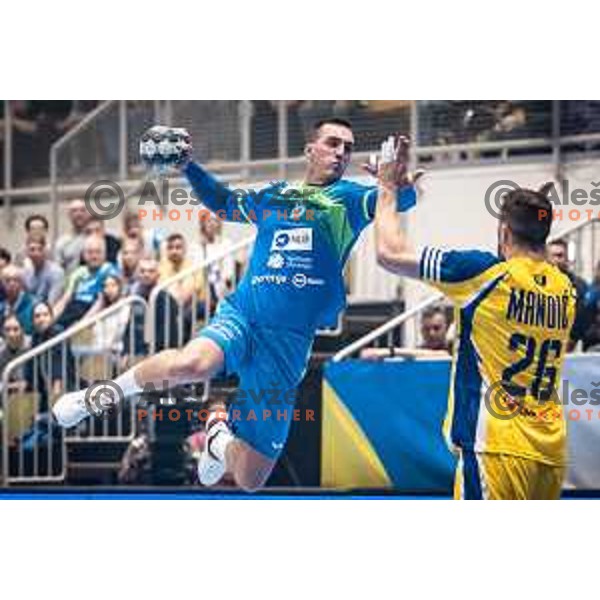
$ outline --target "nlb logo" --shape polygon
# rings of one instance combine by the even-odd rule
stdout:
[[[298,228],[294,229],[283,229],[277,230],[274,234],[271,250],[286,251],[311,251],[313,248],[313,232],[311,228]]]

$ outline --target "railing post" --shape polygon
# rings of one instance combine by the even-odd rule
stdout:
[[[287,179],[287,165],[285,161],[288,159],[288,111],[287,102],[284,100],[279,100],[277,105],[278,123],[278,157],[279,161],[278,166],[278,179],[283,180]]]
[[[416,153],[419,143],[419,132],[418,109],[418,100],[411,101],[410,110],[410,135],[412,142],[411,146],[412,160],[416,163]]]
[[[127,100],[120,100],[119,103],[119,177],[121,181],[126,181],[128,170],[128,160],[127,151],[128,147],[127,140]]]
[[[561,181],[563,172],[562,167],[561,144],[560,135],[561,137],[560,118],[560,101],[556,100],[552,100],[552,151],[555,179],[559,184]]]
[[[51,235],[53,247],[55,245],[58,238],[59,222],[59,207],[57,183],[57,156],[58,148],[55,142],[50,149],[50,192],[51,214]]]
[[[4,188],[9,191],[12,189],[12,156],[13,152],[12,135],[12,117],[10,101],[6,100],[4,102],[4,146]],[[13,217],[14,219],[10,193],[5,196],[4,204],[9,225],[13,225]]]
[[[240,138],[240,159],[243,164],[241,171],[242,177],[246,180],[249,176],[250,171],[247,164],[250,160],[251,156],[251,125],[253,108],[250,100],[242,100],[239,104],[239,116]]]

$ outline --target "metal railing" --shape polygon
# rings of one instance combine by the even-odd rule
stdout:
[[[231,273],[232,268],[225,268],[226,261],[234,261],[236,256],[248,249],[254,242],[255,236],[253,235],[229,247],[211,257],[204,258],[200,263],[186,269],[156,285],[149,296],[145,335],[147,340],[151,340],[151,352],[155,353],[165,347],[181,347],[195,335],[202,325],[206,324],[214,312],[219,301],[237,288],[238,281],[235,264],[233,270],[233,276],[227,281],[220,279],[222,273]],[[178,293],[173,288],[187,283],[191,288],[191,295],[185,304],[178,301]],[[209,385],[204,385],[203,399],[208,399]]]
[[[318,118],[333,115],[350,118],[356,130],[356,166],[377,147],[383,136],[391,131],[404,130],[412,134],[416,159],[430,163],[430,168],[458,162],[462,165],[522,159],[524,153],[553,163],[558,171],[566,152],[578,153],[600,148],[600,101],[515,102],[527,115],[521,120],[497,108],[494,102],[414,101],[104,101],[52,145],[49,153],[50,183],[37,185],[24,181],[15,187],[12,174],[15,164],[13,148],[14,135],[9,102],[5,100],[4,139],[4,185],[0,195],[4,198],[9,219],[11,199],[30,196],[49,196],[52,202],[53,232],[58,228],[58,198],[62,195],[84,191],[91,182],[100,178],[117,179],[125,185],[139,177],[142,171],[137,150],[139,136],[145,128],[156,122],[185,126],[193,132],[198,159],[211,170],[241,178],[247,182],[253,180],[285,179],[298,173],[303,162],[302,151],[311,123]],[[477,117],[478,112],[487,116],[483,120]]]
[[[554,234],[548,239],[549,243],[556,240],[564,240],[573,245],[571,255],[575,258],[572,262],[577,273],[581,275],[585,274],[594,267],[593,258],[597,257],[596,249],[600,247],[600,219],[592,219],[586,222],[578,223]],[[347,359],[363,349],[385,337],[388,345],[396,329],[412,321],[416,324],[417,320],[424,311],[437,303],[443,301],[446,296],[438,291],[416,305],[393,318],[379,327],[360,338],[339,351],[333,356],[332,361],[337,362]],[[587,244],[589,252],[585,253],[584,248]]]
[[[93,316],[83,320],[17,357],[7,365],[2,374],[2,472],[4,484],[32,482],[56,482],[65,480],[67,464],[67,442],[92,443],[127,441],[133,438],[135,431],[134,403],[119,407],[115,415],[100,419],[89,419],[72,429],[65,432],[54,424],[50,412],[52,405],[61,394],[85,388],[96,381],[111,380],[132,365],[136,356],[135,347],[136,343],[134,327],[130,326],[134,307],[146,314],[146,301],[139,296],[129,296]]]

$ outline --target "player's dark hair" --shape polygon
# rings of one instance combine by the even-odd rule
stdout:
[[[11,254],[6,248],[0,247],[0,260],[3,260],[9,263],[12,261],[12,256]]]
[[[49,223],[46,217],[40,214],[35,214],[28,216],[25,221],[25,228],[28,232],[30,230],[31,224],[34,221],[41,221],[46,229],[49,229]]]
[[[311,129],[311,139],[315,139],[318,135],[321,128],[325,125],[337,125],[345,127],[352,130],[352,124],[347,120],[342,118],[336,117],[330,117],[317,120],[313,125]]]
[[[551,228],[553,215],[553,205],[543,191],[538,191],[522,188],[510,191],[505,195],[500,212],[500,220],[509,227],[516,244],[535,251],[543,251]]]

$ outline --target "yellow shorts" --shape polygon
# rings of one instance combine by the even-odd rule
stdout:
[[[537,461],[517,456],[504,454],[478,453],[461,450],[457,466],[454,487],[454,499],[461,499],[519,500],[526,499],[556,499],[560,497],[565,471],[564,467],[548,465]]]

